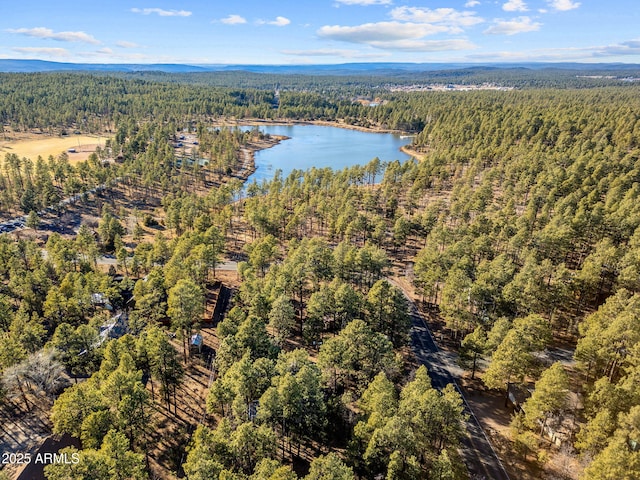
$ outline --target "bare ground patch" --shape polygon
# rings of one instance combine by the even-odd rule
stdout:
[[[28,135],[14,136],[13,138],[0,140],[0,154],[3,158],[6,153],[15,153],[21,158],[25,157],[35,161],[39,155],[46,160],[51,154],[55,157],[65,152],[68,154],[70,163],[74,164],[87,159],[91,153],[95,152],[97,146],[105,147],[106,136],[88,135],[53,136],[42,134],[30,134]],[[69,150],[75,150],[70,153]]]

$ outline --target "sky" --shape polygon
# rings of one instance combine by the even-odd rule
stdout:
[[[112,0],[108,1],[26,0],[15,2],[0,0],[0,59],[36,59],[63,62],[96,63],[262,64],[276,65],[299,64],[334,64],[356,62],[457,62],[474,63],[517,62],[609,62],[640,63],[640,2],[636,0],[339,0],[244,0],[240,1],[200,0]]]

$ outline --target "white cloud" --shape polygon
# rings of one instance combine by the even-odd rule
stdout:
[[[460,11],[450,8],[441,8],[433,9],[417,7],[406,7],[404,6],[393,9],[390,14],[393,19],[403,21],[430,24],[437,24],[448,27],[450,32],[455,33],[460,33],[462,27],[468,27],[484,22],[482,18],[476,16],[476,12]]]
[[[384,42],[380,41],[374,42],[370,42],[371,46],[382,49],[412,52],[435,52],[457,50],[466,50],[476,48],[476,45],[469,41],[464,39],[449,39],[445,40],[399,40]]]
[[[366,44],[378,49],[419,52],[427,52],[451,50],[458,50],[475,48],[475,45],[467,40],[459,39],[433,40],[422,40],[425,36],[446,31],[447,27],[424,24],[389,22],[380,22],[378,23],[365,24],[354,27],[330,26],[322,27],[318,32],[319,36],[352,43]]]
[[[494,24],[484,31],[485,34],[506,35],[511,35],[535,31],[539,30],[542,24],[538,22],[533,22],[530,17],[522,16],[523,17],[518,17],[511,20],[506,20],[498,19],[494,21]]]
[[[66,49],[60,48],[21,47],[16,47],[11,49],[16,52],[31,55],[38,55],[50,57],[68,57],[69,53]]]
[[[137,44],[133,42],[123,41],[119,41],[115,44],[118,46],[122,48],[140,48],[140,45]]]
[[[247,20],[243,17],[239,15],[235,14],[232,14],[227,17],[221,20],[220,21],[225,24],[230,25],[246,24]]]
[[[139,13],[145,15],[156,14],[160,16],[167,17],[175,16],[182,17],[187,17],[192,15],[192,11],[178,10],[166,10],[158,8],[146,8],[142,9],[136,8],[132,8],[131,12],[135,13]]]
[[[599,57],[609,56],[628,55],[636,55],[640,56],[640,39],[626,41],[619,44],[617,44],[601,47],[596,48],[594,52],[594,56]]]
[[[390,56],[392,54],[386,53],[363,53],[357,50],[343,49],[316,49],[314,50],[285,50],[281,52],[286,55],[299,56],[321,57],[326,56],[339,57],[348,59],[352,59],[356,58],[360,59],[381,58]]]
[[[79,56],[85,58],[97,58],[112,57],[114,53],[112,49],[107,47],[108,48],[103,48],[96,51],[88,52],[81,52],[77,54]]]
[[[313,50],[285,50],[281,52],[286,55],[301,56],[345,56],[357,54],[358,52],[354,50],[327,49],[326,49],[317,49]]]
[[[290,24],[291,22],[288,18],[281,16],[277,16],[275,20],[270,21],[262,20],[258,20],[256,23],[260,25],[271,25],[281,27],[285,26]]]
[[[522,0],[509,0],[507,3],[503,4],[502,8],[503,10],[512,12],[517,11],[527,11],[528,9],[526,3]]]
[[[349,5],[359,5],[363,6],[378,5],[388,5],[392,4],[392,0],[336,0],[336,3],[340,4]]]
[[[161,57],[150,57],[146,55],[138,53],[130,54],[129,53],[125,54],[115,52],[109,48],[103,48],[95,51],[87,51],[75,53],[73,56],[76,62],[79,59],[99,62],[112,63],[120,62],[125,63],[149,63],[162,62]]]
[[[573,61],[582,62],[591,62],[596,61],[601,62],[604,57],[613,57],[636,56],[640,57],[640,38],[611,45],[603,46],[573,47],[536,49],[525,51],[509,51],[476,53],[465,56],[468,61],[495,61],[499,60],[511,62],[518,61],[561,62]]]
[[[551,7],[557,11],[566,11],[578,8],[582,4],[579,2],[575,2],[571,0],[547,0],[547,2]]]
[[[72,32],[73,31],[55,32],[51,29],[43,27],[37,27],[35,28],[31,28],[7,29],[6,31],[10,33],[19,34],[39,38],[70,42],[81,42],[93,44],[100,44],[100,42],[92,36],[84,32],[80,31]]]
[[[277,16],[275,20],[270,22],[267,22],[268,24],[281,27],[290,24],[291,22],[288,18],[281,16]]]
[[[337,25],[321,27],[317,32],[319,36],[326,38],[348,42],[367,44],[365,43],[392,41],[408,39],[418,39],[425,36],[449,31],[448,27],[428,24],[416,23],[405,23],[393,21],[389,22],[368,23],[356,26],[341,26]]]
[[[418,39],[430,35],[441,33],[461,33],[464,27],[468,27],[484,22],[482,18],[476,16],[475,12],[462,12],[449,8],[441,8],[432,10],[428,8],[408,7],[403,7],[394,8],[390,13],[392,21],[387,21],[350,26],[329,25],[321,27],[317,32],[319,36],[344,41],[356,43],[366,43],[374,41],[384,41],[408,39]]]
[[[472,8],[481,4],[481,2],[477,0],[470,0],[465,3],[465,8]]]
[[[423,7],[411,7],[403,6],[392,9],[389,14],[391,20],[352,26],[326,25],[316,31],[319,37],[340,41],[359,44],[365,44],[378,49],[419,52],[428,52],[477,48],[474,44],[467,40],[459,39],[448,39],[426,40],[425,37],[440,34],[460,34],[467,28],[485,22],[483,18],[478,17],[474,11],[460,11],[450,8],[443,8],[431,9]]]

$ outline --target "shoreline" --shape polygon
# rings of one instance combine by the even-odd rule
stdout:
[[[410,132],[396,130],[377,128],[370,128],[333,121],[314,120],[314,121],[291,120],[251,119],[235,119],[229,120],[212,122],[212,126],[216,127],[265,126],[280,126],[311,125],[332,127],[369,133],[383,133],[401,135],[416,135]],[[270,139],[265,139],[255,142],[251,142],[245,147],[241,148],[239,154],[244,158],[241,158],[241,170],[235,176],[246,183],[248,179],[257,169],[255,163],[255,156],[258,151],[269,149],[290,138],[284,135],[270,135]],[[420,153],[416,150],[411,148],[411,142],[407,145],[400,147],[400,151],[422,162],[425,155]]]
[[[415,132],[410,132],[398,130],[375,127],[374,128],[348,124],[340,121],[316,120],[299,120],[277,119],[262,119],[254,118],[252,119],[240,119],[217,121],[213,122],[213,126],[224,126],[228,127],[243,126],[252,126],[271,125],[276,126],[280,125],[284,126],[305,125],[325,126],[358,131],[369,133],[384,133],[400,135],[415,135]]]
[[[249,118],[247,119],[218,119],[210,122],[211,126],[216,127],[229,128],[245,126],[275,126],[280,125],[284,126],[307,125],[324,126],[368,133],[382,133],[400,135],[415,135],[411,132],[377,127],[368,127],[348,124],[342,121],[314,120],[272,119]],[[238,155],[240,162],[240,167],[233,175],[245,183],[256,170],[255,159],[256,152],[274,147],[290,137],[282,135],[270,135],[269,139],[258,140],[249,142],[246,146],[240,148]],[[1,143],[2,150],[11,150],[16,142],[27,142],[45,138],[72,139],[77,139],[77,135],[62,136],[30,132],[32,133],[23,133],[17,137],[7,138]],[[424,159],[424,155],[411,148],[411,143],[399,148],[404,153],[421,161]],[[98,134],[85,134],[99,140],[109,138],[108,134],[100,133]],[[74,154],[70,154],[74,163],[83,159],[73,158]]]
[[[270,135],[269,139],[265,138],[261,140],[249,142],[246,146],[240,148],[239,153],[240,154],[241,168],[239,172],[235,174],[236,178],[240,179],[243,183],[247,183],[249,177],[257,170],[255,162],[255,158],[256,152],[271,148],[290,138],[282,135]]]
[[[401,151],[410,156],[414,158],[420,162],[424,161],[426,154],[418,152],[418,151],[414,149],[409,147],[409,145],[406,145],[400,148]]]

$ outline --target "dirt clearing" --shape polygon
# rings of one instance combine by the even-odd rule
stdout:
[[[57,136],[34,135],[33,137],[13,140],[0,140],[0,158],[4,158],[5,154],[10,153],[15,153],[21,158],[25,157],[35,161],[39,155],[46,160],[50,155],[57,156],[64,152],[68,154],[70,163],[73,164],[87,159],[90,154],[94,152],[97,146],[104,147],[105,141],[107,137],[101,136],[79,135]]]

